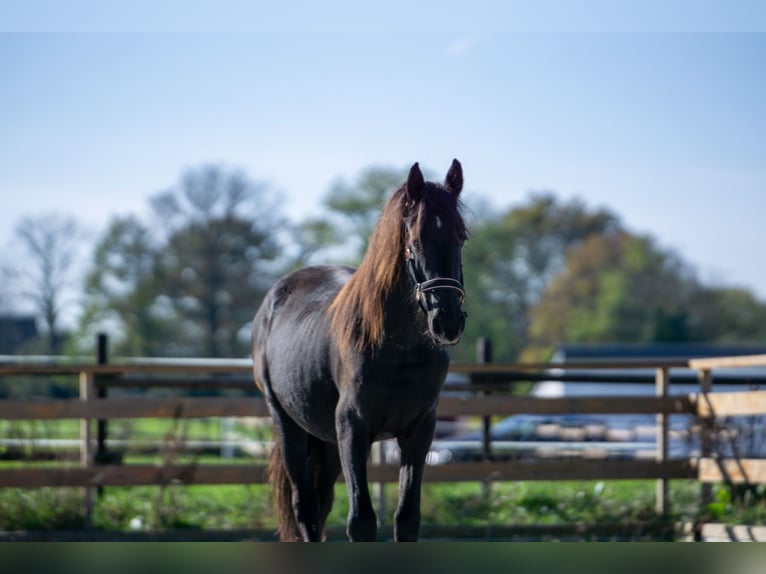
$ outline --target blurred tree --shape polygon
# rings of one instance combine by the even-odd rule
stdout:
[[[171,334],[168,313],[162,311],[162,303],[155,278],[155,268],[159,245],[149,229],[134,216],[113,218],[102,238],[95,247],[93,265],[86,278],[85,291],[86,303],[81,323],[85,332],[88,336],[86,344],[91,345],[96,332],[111,332],[114,352],[121,355],[154,356],[163,354]]]
[[[13,275],[14,275],[10,258],[7,252],[0,252],[0,314],[7,314],[13,311],[13,297],[12,293]]]
[[[528,343],[529,311],[538,302],[550,280],[564,265],[567,249],[592,235],[619,229],[621,225],[618,216],[606,210],[590,210],[579,200],[561,201],[550,192],[532,194],[525,203],[509,210],[504,215],[485,217],[472,221],[470,238],[464,250],[464,266],[469,317],[464,337],[465,341],[475,341],[478,337],[487,336],[493,340],[496,360],[515,360]],[[473,349],[462,344],[457,354],[461,360],[472,360]]]
[[[81,330],[91,336],[95,329],[115,333],[117,353],[142,355],[233,357],[247,355],[249,336],[246,328],[267,289],[283,268],[279,238],[284,224],[275,196],[265,185],[250,179],[240,171],[213,166],[204,166],[185,172],[176,186],[151,198],[152,219],[144,223],[134,216],[115,218],[96,246],[92,267],[86,282],[86,304]]]
[[[239,171],[226,171],[216,166],[205,166],[186,173],[177,187],[153,197],[152,206],[167,235],[157,253],[154,282],[158,293],[166,297],[174,314],[175,342],[183,353],[201,353],[213,357],[238,356],[247,353],[247,337],[241,337],[241,331],[252,318],[263,296],[280,269],[276,260],[280,253],[278,235],[283,223],[276,201],[263,184],[252,181]]]
[[[53,213],[36,216],[23,217],[15,227],[15,236],[19,244],[18,252],[8,271],[21,296],[31,303],[42,325],[46,340],[41,351],[50,354],[56,354],[61,351],[63,340],[61,320],[63,311],[76,303],[73,293],[75,287],[74,268],[83,237],[83,232],[74,217]]]
[[[690,301],[690,324],[703,340],[725,343],[749,343],[766,341],[766,302],[758,300],[750,290],[734,287],[722,287],[700,286]]]
[[[328,253],[331,248],[342,244],[340,231],[327,218],[318,217],[305,220],[292,229],[293,244],[297,247],[298,251],[289,267],[293,270],[313,264],[330,263],[334,257]]]
[[[691,302],[699,290],[697,280],[686,264],[672,252],[660,249],[649,237],[632,235],[624,230],[593,235],[569,251],[565,267],[549,284],[540,300],[531,312],[531,333],[533,344],[539,351],[561,343],[590,343],[623,342],[634,343],[694,341],[704,338],[704,332],[692,320],[693,308]]]
[[[346,241],[350,238],[361,243],[356,254],[359,261],[366,250],[368,240],[376,224],[383,205],[391,193],[406,181],[408,171],[372,166],[363,171],[354,183],[350,184],[344,180],[337,181],[331,188],[324,202],[330,213],[340,216],[343,220],[340,224],[340,235]]]
[[[323,205],[327,212],[324,216],[307,220],[298,227],[297,240],[303,246],[302,257],[296,266],[312,263],[324,263],[341,260],[353,265],[358,264],[366,249],[369,238],[376,224],[383,205],[391,193],[406,181],[408,169],[401,169],[374,166],[366,168],[352,183],[342,179],[335,182],[329,190],[323,201]]]

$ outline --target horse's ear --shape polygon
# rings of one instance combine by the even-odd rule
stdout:
[[[460,163],[457,159],[454,158],[445,180],[445,187],[456,197],[458,197],[462,190],[463,186],[463,178],[462,167]]]
[[[425,190],[425,183],[423,175],[417,162],[411,167],[407,181],[407,195],[410,200],[415,203],[419,202],[422,198]]]

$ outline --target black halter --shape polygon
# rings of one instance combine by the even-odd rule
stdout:
[[[405,254],[407,261],[409,273],[415,285],[415,297],[423,310],[426,314],[429,310],[424,294],[440,289],[450,289],[456,291],[460,294],[460,304],[462,305],[466,295],[465,291],[461,282],[455,279],[438,277],[433,279],[421,281],[415,263],[415,259],[411,249],[407,248]]]

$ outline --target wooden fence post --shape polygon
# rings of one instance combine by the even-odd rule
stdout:
[[[700,421],[700,459],[710,458],[712,452],[713,432],[715,420],[715,413],[711,413]],[[712,391],[713,380],[712,375],[712,370],[708,368],[702,368],[699,373],[700,391],[698,400],[708,402],[708,396]],[[704,514],[712,499],[712,483],[702,482],[700,492],[700,500],[702,513]]]
[[[118,451],[109,450],[107,446],[109,423],[108,419],[99,418],[96,422],[96,448],[93,462],[96,464],[121,464],[123,459],[123,453]],[[109,364],[109,339],[107,334],[103,333],[98,333],[96,341],[96,348],[95,359],[97,365],[105,365]],[[99,399],[106,399],[108,396],[109,380],[113,379],[118,375],[106,374],[94,375],[95,397]],[[97,490],[100,498],[103,494],[103,487],[99,486]]]
[[[668,415],[664,413],[658,413],[656,416],[656,431],[657,445],[656,460],[661,463],[666,462],[668,455]],[[663,478],[656,480],[656,512],[663,517],[666,517],[668,513],[668,480]],[[669,368],[658,368],[656,371],[656,396],[664,398],[668,396],[669,374]]]
[[[93,465],[92,430],[91,421],[88,417],[80,420],[80,439],[81,443],[80,452],[80,466],[87,469]],[[94,392],[93,371],[81,371],[79,374],[79,397],[81,401],[89,401],[93,396]],[[93,499],[94,491],[93,487],[88,486],[83,489],[84,520],[86,528],[91,528],[93,515]]]
[[[491,417],[486,415],[482,417],[482,460],[487,461],[492,461]],[[476,359],[478,364],[488,364],[492,362],[492,344],[490,339],[485,337],[480,337],[476,343]],[[482,481],[482,495],[486,501],[489,499],[492,489],[492,483],[488,480]],[[485,391],[478,394],[485,395]]]
[[[491,417],[487,416],[482,416],[482,456],[483,460],[492,460],[491,443]],[[491,340],[485,337],[481,337],[477,340],[476,347],[476,359],[478,364],[488,364],[492,362],[492,347]]]
[[[104,461],[106,457],[106,442],[108,431],[108,421],[104,419],[98,419],[97,424],[96,441],[97,445],[96,448],[95,461],[100,462]],[[96,362],[99,366],[108,364],[108,339],[107,335],[100,332],[97,336],[96,355]],[[96,395],[98,399],[104,399],[107,397],[108,389],[106,385],[100,385],[96,387]],[[98,495],[102,494],[101,488]]]

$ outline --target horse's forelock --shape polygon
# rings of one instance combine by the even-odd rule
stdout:
[[[435,215],[439,216],[443,224],[453,235],[456,241],[463,242],[467,237],[467,229],[462,214],[462,204],[460,200],[442,186],[434,183],[428,183],[428,191],[418,205],[416,214],[412,219],[411,232],[414,237],[418,238],[422,236],[424,225],[430,215]]]

